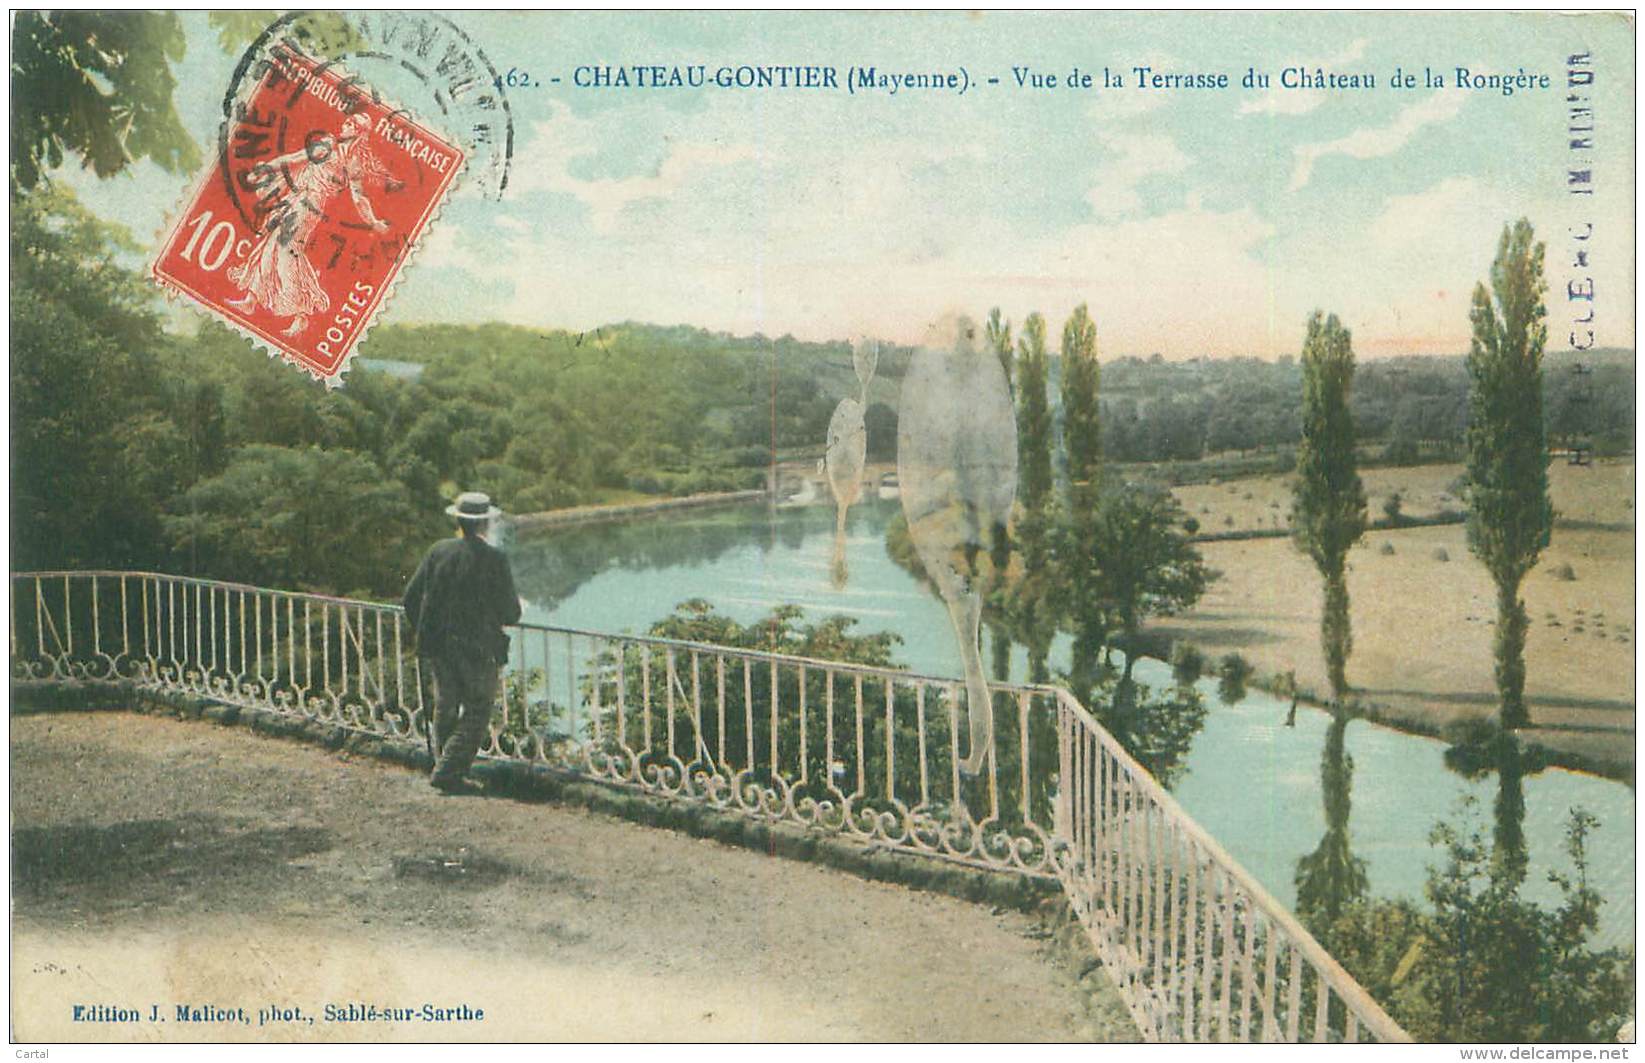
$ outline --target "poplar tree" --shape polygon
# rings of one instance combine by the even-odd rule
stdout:
[[[1467,366],[1470,383],[1468,427],[1466,433],[1469,514],[1467,524],[1468,546],[1487,568],[1496,586],[1498,611],[1494,650],[1501,725],[1506,728],[1526,727],[1530,722],[1524,699],[1525,668],[1523,654],[1528,621],[1519,588],[1550,540],[1553,512],[1549,497],[1547,437],[1543,413],[1542,358],[1546,337],[1543,266],[1545,246],[1535,242],[1532,225],[1523,218],[1503,230],[1490,274],[1490,291],[1482,282],[1475,287],[1470,314],[1473,332]]]
[[[1106,604],[1100,596],[1100,565],[1096,529],[1101,468],[1096,327],[1085,304],[1078,305],[1064,326],[1061,345],[1063,438],[1068,484],[1067,521],[1071,537],[1065,562],[1067,575],[1068,613],[1074,623],[1075,685],[1083,688],[1091,680],[1097,653],[1107,643]],[[1075,690],[1083,700],[1087,692]]]
[[[1009,322],[1003,320],[1000,308],[996,307],[990,311],[985,327],[985,339],[1002,366],[1009,393],[1014,387],[1014,352]],[[1012,548],[1009,530],[1005,522],[996,522],[991,531],[990,556],[993,583],[996,589],[1003,586]]]
[[[1019,496],[1024,509],[1021,537],[1024,545],[1025,563],[1032,575],[1043,569],[1045,524],[1053,491],[1052,448],[1053,421],[1048,396],[1048,362],[1045,321],[1038,312],[1028,315],[1017,343],[1017,358],[1020,365],[1018,393],[1018,426],[1021,469],[1019,484]]]
[[[1007,381],[1008,389],[1015,388],[1013,348],[1010,323],[1002,319],[1000,308],[996,307],[990,311],[985,327],[985,336],[990,348],[999,360]]]
[[[1053,415],[1049,399],[1049,358],[1046,346],[1046,322],[1037,311],[1027,317],[1017,343],[1018,378],[1019,496],[1023,509],[1017,535],[1022,545],[1024,575],[1019,603],[1019,621],[1028,650],[1030,682],[1049,681],[1048,655],[1055,622],[1051,540],[1054,520]]]
[[[1069,510],[1076,521],[1089,516],[1095,507],[1100,478],[1101,450],[1098,398],[1099,376],[1096,329],[1085,304],[1080,304],[1064,325],[1061,350],[1062,378],[1063,432],[1069,482]]]
[[[1347,552],[1363,535],[1366,525],[1367,499],[1356,467],[1354,429],[1348,400],[1355,366],[1350,334],[1334,314],[1326,318],[1316,311],[1309,320],[1301,358],[1303,393],[1302,428],[1293,501],[1294,541],[1313,561],[1325,582],[1321,628],[1322,646],[1334,702],[1339,706],[1347,691],[1346,664],[1352,649],[1349,597],[1345,573]]]

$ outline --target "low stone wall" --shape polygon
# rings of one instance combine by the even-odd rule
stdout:
[[[767,498],[767,492],[758,488],[743,491],[707,493],[635,503],[603,506],[588,506],[508,516],[508,521],[519,530],[535,530],[544,528],[616,520],[669,511],[735,505],[761,501]]]

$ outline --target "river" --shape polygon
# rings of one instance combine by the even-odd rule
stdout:
[[[762,505],[560,529],[506,542],[530,622],[639,634],[686,599],[701,598],[741,624],[753,623],[782,603],[798,605],[812,618],[842,614],[856,619],[858,632],[895,631],[903,640],[896,657],[911,669],[928,674],[960,676],[960,659],[941,601],[887,557],[883,535],[898,503],[879,501],[854,507],[845,544],[850,582],[838,591],[829,582],[833,510],[823,506],[771,511]],[[1208,711],[1173,787],[1182,805],[1284,904],[1295,905],[1297,860],[1314,851],[1328,832],[1320,767],[1331,721],[1326,712],[1303,708],[1294,727],[1283,726],[1289,704],[1254,689],[1236,703],[1223,702],[1212,679],[1199,683]],[[1468,780],[1444,766],[1445,743],[1356,720],[1348,725],[1340,746],[1353,761],[1347,840],[1353,855],[1365,861],[1371,894],[1421,900],[1428,865],[1439,865],[1444,855],[1429,843],[1429,832],[1442,819],[1491,839],[1498,774]],[[1550,905],[1560,897],[1547,872],[1572,870],[1564,848],[1564,823],[1572,806],[1588,810],[1600,823],[1589,838],[1589,880],[1604,898],[1597,944],[1633,946],[1635,939],[1634,793],[1623,783],[1556,767],[1525,775],[1523,831],[1530,865],[1524,895]],[[1169,667],[1144,659],[1136,667],[1138,681],[1163,686],[1171,681]],[[1065,638],[1052,648],[1052,670],[1067,668],[1069,647]],[[1026,654],[1020,645],[1013,650],[1013,679],[1026,677]]]

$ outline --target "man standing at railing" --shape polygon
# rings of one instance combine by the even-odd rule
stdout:
[[[418,655],[430,665],[435,683],[434,751],[436,760],[430,783],[444,793],[471,793],[477,790],[465,777],[486,734],[499,685],[499,670],[508,657],[508,638],[501,628],[520,621],[521,607],[506,557],[484,539],[485,531],[502,512],[484,492],[465,492],[446,512],[457,519],[461,537],[445,539],[432,547],[408,585],[403,599],[406,615],[416,635]]]

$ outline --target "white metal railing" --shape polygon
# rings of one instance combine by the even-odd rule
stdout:
[[[1407,1036],[1283,908],[1176,804],[1069,693],[1056,687],[990,683],[996,746],[978,777],[959,772],[959,679],[690,642],[523,624],[510,629],[513,649],[482,756],[544,766],[770,821],[794,823],[876,846],[1060,882],[1143,1034],[1151,1040],[1407,1040]],[[10,624],[13,682],[118,682],[143,690],[188,694],[407,742],[426,743],[432,709],[403,612],[390,605],[151,572],[25,572],[12,575]]]
[[[1276,899],[1239,865],[1069,693],[1058,690],[1059,777],[1070,781],[1058,793],[1058,841],[1068,848],[1058,867],[1065,892],[1145,1038],[1169,1041],[1403,1042],[1411,1039]]]

